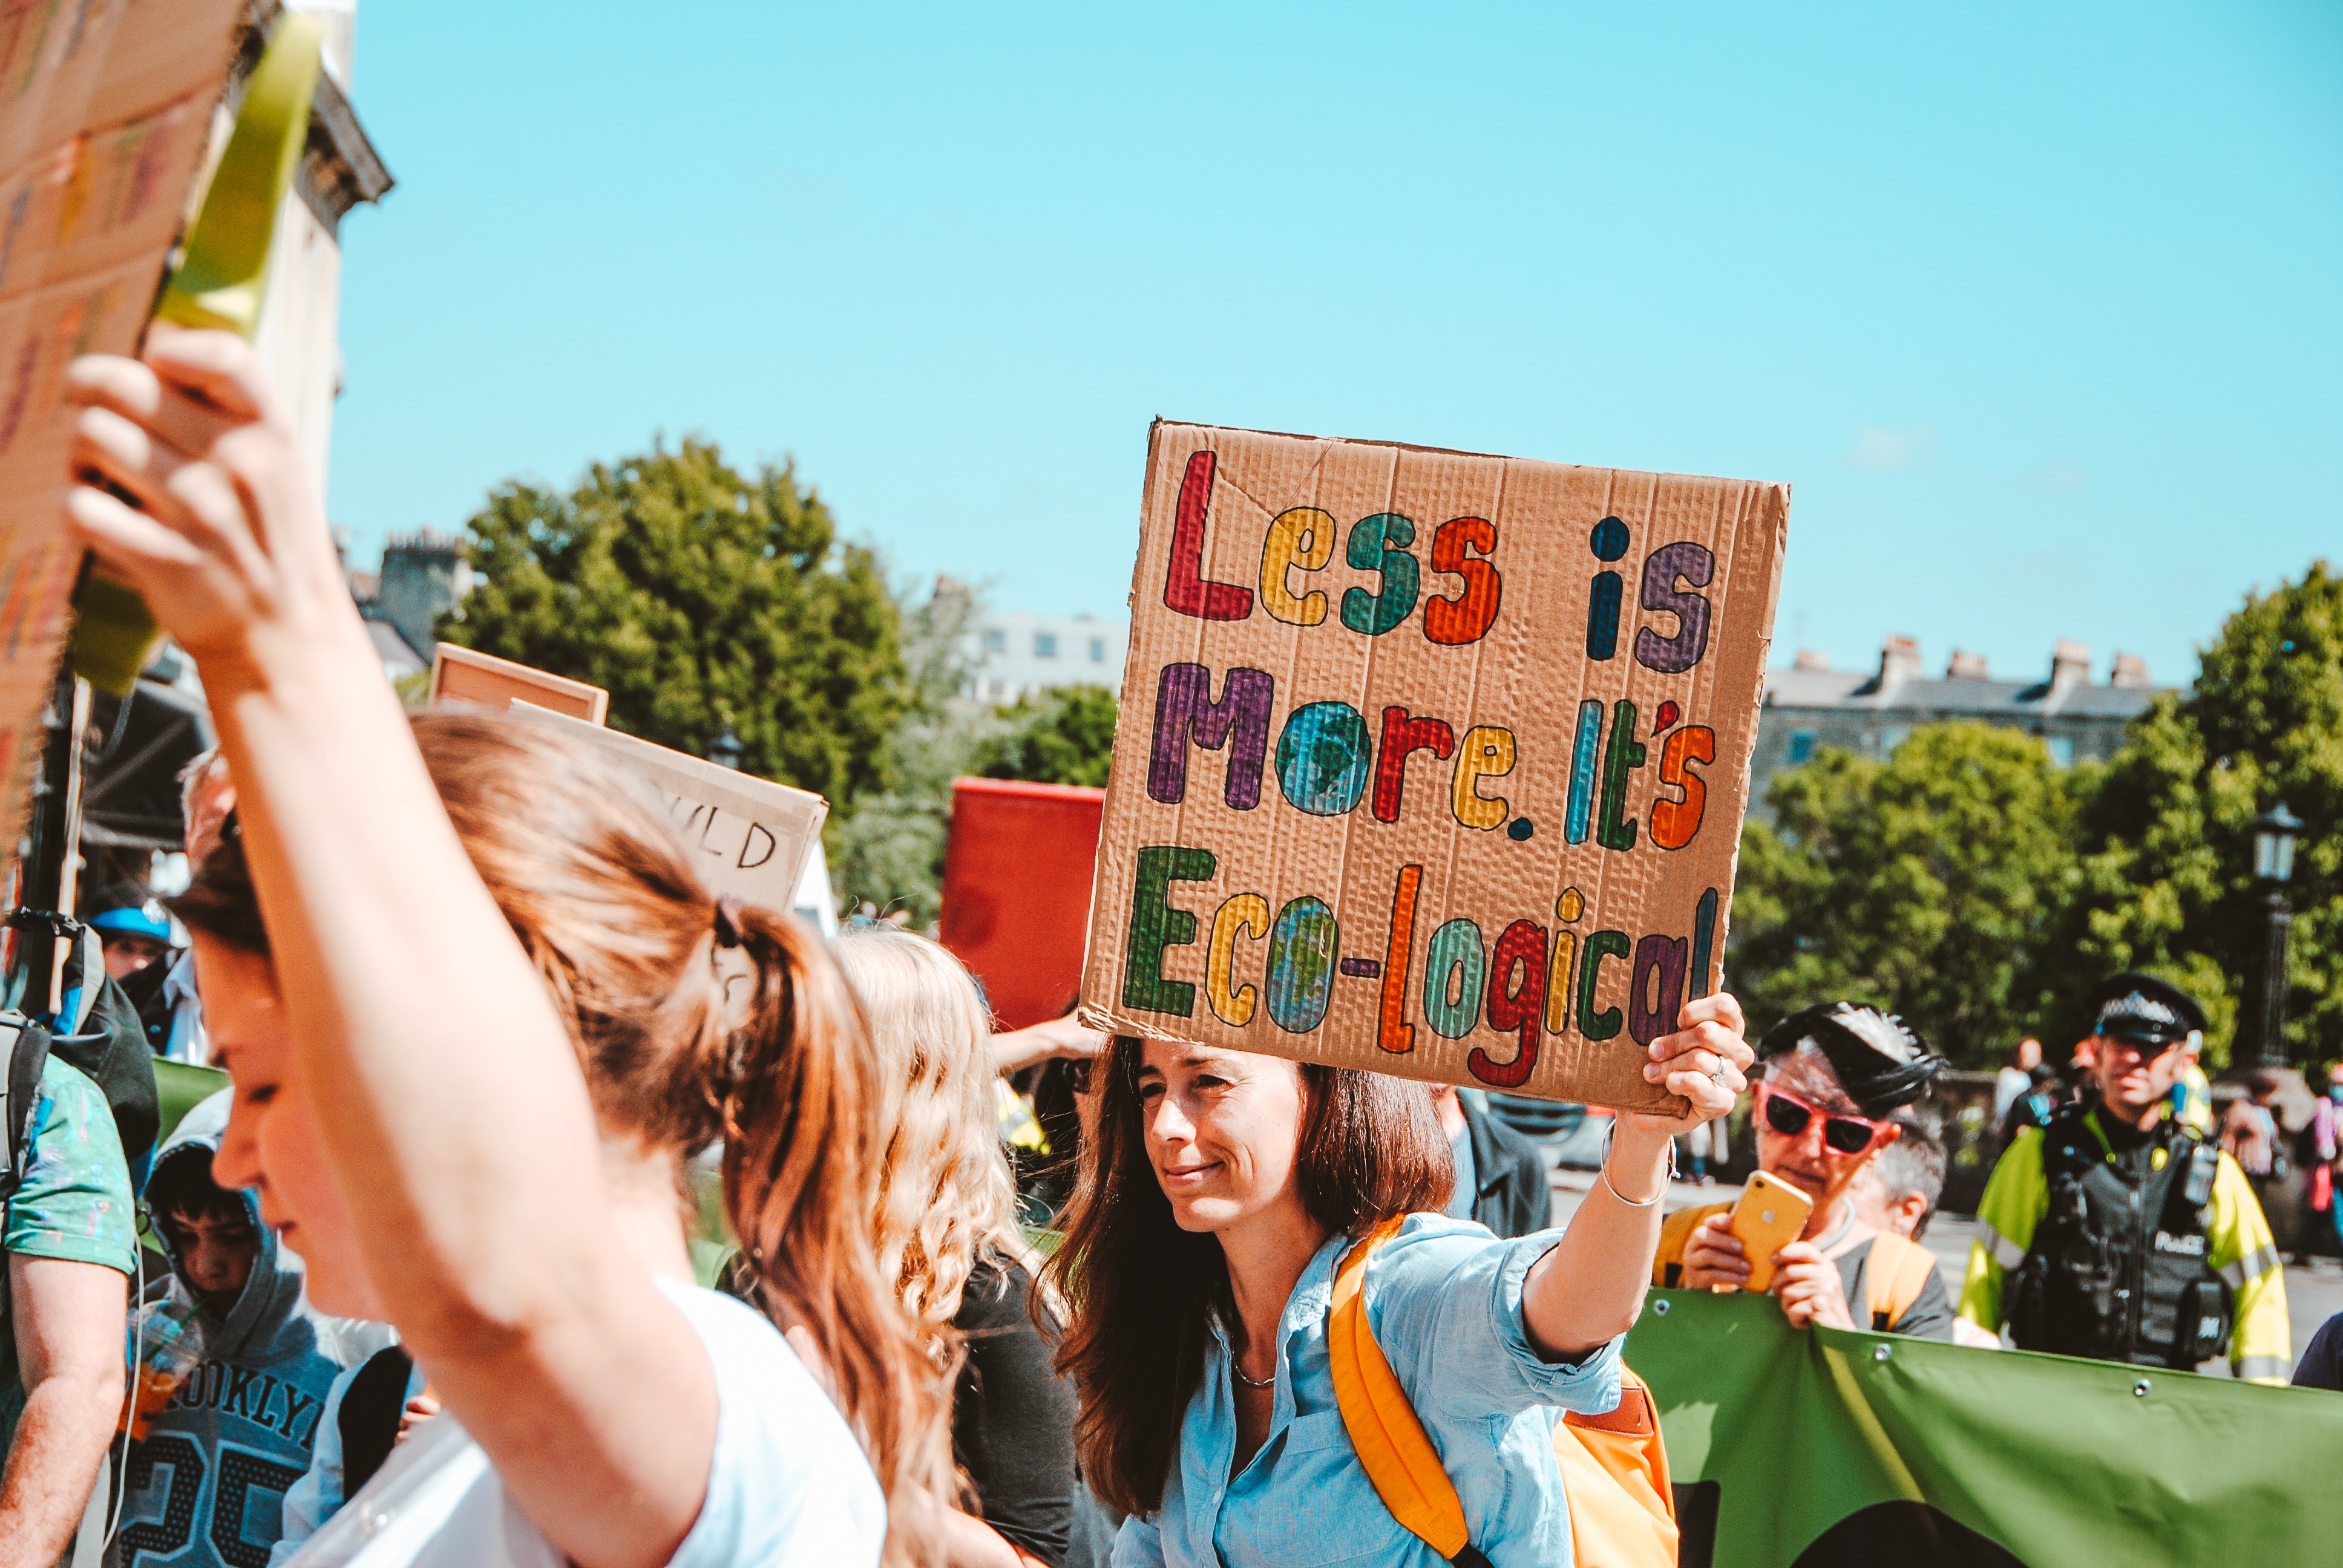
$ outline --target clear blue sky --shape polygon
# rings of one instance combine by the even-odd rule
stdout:
[[[391,530],[458,528],[505,477],[571,482],[588,461],[698,432],[744,461],[792,455],[850,533],[882,546],[896,571],[986,579],[1001,608],[1119,614],[1128,588],[1148,419],[1180,418],[1795,484],[1778,643],[1868,665],[1884,632],[1916,634],[1932,668],[1957,643],[2006,675],[2044,672],[2055,637],[2143,652],[2173,682],[2242,595],[2343,546],[2343,7],[2308,4],[1900,6],[883,6],[368,0],[359,17],[355,99],[399,187],[346,222],[345,356],[329,502],[367,556]]]

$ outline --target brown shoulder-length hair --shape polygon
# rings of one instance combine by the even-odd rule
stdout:
[[[1086,1129],[1076,1190],[1061,1220],[1064,1239],[1044,1273],[1071,1312],[1055,1365],[1077,1382],[1080,1404],[1075,1433],[1082,1473],[1096,1496],[1128,1514],[1158,1510],[1176,1453],[1183,1414],[1202,1379],[1211,1314],[1230,1302],[1225,1261],[1216,1237],[1179,1228],[1147,1153],[1137,1083],[1144,1046],[1134,1037],[1117,1037],[1096,1067],[1101,1097],[1094,1124]],[[1399,1214],[1444,1209],[1453,1187],[1453,1158],[1425,1085],[1360,1070],[1302,1062],[1298,1068],[1304,1094],[1295,1169],[1295,1183],[1311,1217],[1334,1233],[1356,1233]]]
[[[763,1309],[785,1326],[805,1326],[818,1344],[844,1413],[865,1444],[890,1503],[890,1562],[925,1560],[925,1499],[955,1496],[949,1446],[948,1383],[877,1264],[870,1222],[880,1160],[874,1138],[883,1071],[856,1000],[820,938],[783,912],[711,897],[660,814],[591,749],[522,719],[437,710],[412,719],[413,736],[465,849],[537,968],[576,1047],[600,1127],[685,1158],[721,1139],[724,1203]],[[227,834],[170,907],[195,930],[265,957],[269,939],[238,835]],[[747,1006],[730,1005],[717,956],[719,935],[747,960]]]

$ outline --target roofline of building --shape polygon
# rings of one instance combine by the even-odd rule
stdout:
[[[1936,715],[1950,719],[1997,716],[2023,718],[2059,716],[2087,693],[2121,692],[2127,696],[2118,703],[2129,712],[2073,713],[2078,719],[2127,719],[2144,710],[2161,694],[2181,689],[2151,685],[2144,659],[2118,649],[2113,671],[2103,685],[2089,681],[2090,649],[2080,642],[2060,638],[2054,647],[2048,679],[1996,680],[1986,674],[1983,657],[1956,649],[1943,677],[1922,674],[1919,643],[1907,636],[1891,635],[1883,639],[1880,663],[1874,673],[1835,669],[1818,657],[1801,649],[1793,664],[1765,670],[1761,703],[1765,709],[1786,712]],[[1797,697],[1787,696],[1781,689],[1794,685],[1806,689]],[[1849,682],[1843,689],[1815,691],[1840,681]],[[1959,693],[1960,700],[1929,700]],[[2102,707],[2106,699],[2095,698],[2090,706]]]
[[[1790,702],[1765,701],[1762,711],[1774,714],[1879,714],[1912,718],[1929,718],[1951,721],[1993,718],[2085,719],[2127,721],[2147,708],[2152,699],[2169,688],[2138,691],[2142,700],[2134,712],[2087,711],[2047,701],[2029,702],[2026,707],[1941,707],[1934,704],[1890,702],[1884,704],[1864,701],[1842,703]]]
[[[295,184],[304,202],[328,233],[337,235],[340,218],[358,204],[378,202],[397,183],[367,135],[346,90],[331,70],[320,69],[317,81],[304,154]],[[286,6],[281,0],[249,0],[236,79],[239,84],[250,75]]]
[[[396,183],[366,132],[348,96],[332,75],[321,72],[314,99],[305,164],[313,176],[304,186],[317,186],[316,197],[333,210],[327,227],[337,228],[340,216],[360,203],[377,203]],[[329,177],[322,181],[316,176],[321,172]]]
[[[1842,695],[1820,704],[1801,702],[1793,705],[1856,709],[1890,708],[1916,689],[1949,688],[1967,692],[1992,692],[2017,701],[2044,700],[2057,689],[2050,682],[2015,680],[2006,681],[1963,678],[1943,679],[1932,678],[1897,682],[1883,689],[1875,678],[1866,678]],[[2107,683],[2066,687],[2065,692],[2092,691],[2097,692],[2121,691],[2137,693],[2144,702],[2158,695],[2186,689],[2172,686],[2117,686]],[[1774,677],[1793,672],[1769,671],[1765,689],[1768,703],[1772,703],[1776,688]],[[1797,671],[1797,676],[1809,676],[1814,672]],[[1852,677],[1855,672],[1830,672]]]

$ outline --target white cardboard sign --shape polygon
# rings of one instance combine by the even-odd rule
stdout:
[[[514,709],[601,748],[641,778],[659,809],[665,811],[708,885],[715,890],[779,911],[788,912],[827,815],[827,801],[819,795],[740,773],[639,739],[515,700]]]

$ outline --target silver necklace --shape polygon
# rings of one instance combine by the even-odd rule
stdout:
[[[1271,1389],[1274,1386],[1275,1377],[1274,1367],[1269,1378],[1257,1381],[1245,1375],[1233,1354],[1231,1360],[1231,1372],[1238,1382],[1246,1387],[1256,1391]]]

